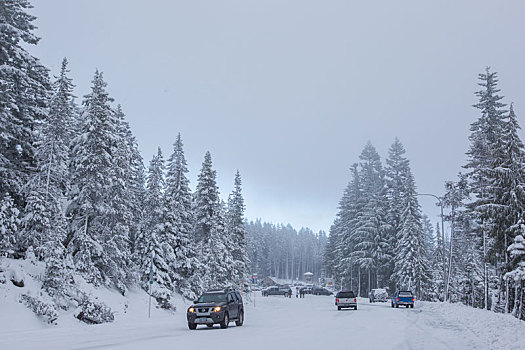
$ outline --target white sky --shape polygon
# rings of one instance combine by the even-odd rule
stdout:
[[[30,51],[57,74],[63,57],[68,57],[78,97],[88,93],[95,68],[103,71],[109,92],[123,108],[138,140],[146,165],[160,145],[167,159],[178,131],[183,135],[193,189],[206,151],[210,149],[223,198],[231,191],[235,170],[240,169],[249,220],[260,217],[267,221],[328,230],[337,210],[337,204],[350,177],[349,167],[356,161],[367,140],[371,141],[384,159],[389,146],[397,135],[405,146],[420,191],[442,195],[444,181],[454,179],[464,162],[470,123],[479,116],[471,104],[476,103],[477,75],[488,65],[499,73],[500,87],[507,103],[513,102],[521,125],[525,117],[525,48],[524,1],[308,1],[228,1],[32,0],[41,43]],[[436,222],[439,212],[432,199],[421,197],[424,211]]]

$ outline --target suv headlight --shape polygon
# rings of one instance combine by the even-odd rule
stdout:
[[[194,313],[195,311],[196,310],[192,307],[191,306],[188,310],[189,313]]]
[[[218,306],[214,308],[213,311],[214,312],[219,312],[223,309],[219,306]]]

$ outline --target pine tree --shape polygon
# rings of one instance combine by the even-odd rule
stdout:
[[[145,194],[145,177],[143,160],[138,148],[137,142],[131,131],[129,124],[126,120],[120,105],[117,105],[116,116],[118,122],[117,127],[118,136],[121,140],[118,145],[119,149],[121,178],[123,182],[125,194],[123,195],[124,201],[120,212],[124,211],[126,215],[120,214],[120,220],[127,224],[129,233],[130,246],[133,254],[136,239],[142,229],[143,219],[143,206]]]
[[[173,254],[172,248],[164,235],[164,230],[163,219],[165,210],[164,197],[164,162],[161,150],[159,146],[157,153],[150,162],[147,177],[147,187],[145,197],[145,209],[144,224],[139,236],[136,241],[135,256],[135,260],[139,266],[140,281],[142,286],[147,291],[149,287],[150,264],[153,255],[153,261],[154,279],[155,283],[153,293],[156,299],[163,305],[168,305],[173,290],[172,271],[169,259]]]
[[[405,210],[402,214],[401,221],[401,229],[398,234],[397,239],[397,247],[395,259],[395,267],[393,277],[397,286],[404,288],[415,288],[417,297],[421,299],[424,291],[423,287],[427,282],[429,278],[426,257],[425,244],[421,214],[421,210],[417,198],[417,194],[413,177],[410,171],[406,175],[403,198]]]
[[[368,273],[368,282],[367,289],[368,291],[378,285],[381,279],[384,284],[386,281],[385,271],[391,257],[388,253],[390,249],[387,234],[391,228],[386,219],[387,208],[386,191],[383,168],[378,153],[369,141],[360,156],[361,163],[360,182],[361,183],[364,203],[361,213],[358,215],[356,233],[357,243],[353,255],[358,265]]]
[[[502,138],[503,123],[505,103],[499,102],[504,98],[498,95],[499,90],[497,86],[497,73],[493,72],[487,67],[486,72],[479,75],[481,90],[475,92],[480,101],[473,106],[481,111],[480,119],[471,124],[470,146],[467,153],[468,161],[465,167],[468,171],[467,175],[469,182],[469,192],[474,195],[473,201],[467,205],[475,213],[474,220],[476,221],[478,235],[482,237],[484,268],[484,307],[489,308],[488,282],[489,278],[488,264],[489,254],[492,248],[489,244],[488,236],[497,225],[490,222],[490,197],[489,193],[491,164],[496,153],[498,140]]]
[[[388,152],[388,157],[386,160],[386,180],[388,204],[388,221],[391,225],[391,229],[388,234],[388,241],[390,250],[389,254],[393,257],[398,250],[399,239],[403,224],[402,219],[403,214],[406,208],[407,182],[407,177],[410,172],[409,162],[405,155],[406,152],[402,144],[397,137],[396,137]],[[395,259],[391,259],[389,265],[389,276],[394,273],[395,265]],[[390,286],[395,288],[395,283]]]
[[[66,222],[62,205],[70,186],[69,175],[69,145],[72,134],[72,125],[75,117],[73,109],[74,97],[72,93],[74,87],[67,75],[67,61],[64,57],[60,74],[53,86],[53,94],[49,103],[50,107],[48,115],[44,121],[38,142],[36,146],[36,158],[37,170],[30,178],[28,187],[29,192],[22,222],[23,223],[19,241],[20,251],[31,247],[39,259],[44,259],[45,253],[59,249],[66,236]]]
[[[0,45],[1,49],[0,57],[0,194],[4,195],[7,193],[13,198],[15,207],[21,211],[25,204],[27,193],[24,188],[29,176],[36,169],[35,150],[35,143],[39,126],[47,111],[46,108],[49,86],[47,69],[41,65],[38,59],[28,53],[25,45],[36,45],[40,39],[33,34],[35,27],[33,22],[36,18],[26,12],[32,7],[27,0],[6,0],[0,2],[0,22],[2,26],[0,33]]]
[[[97,284],[102,283],[115,286],[124,294],[127,281],[125,266],[129,261],[129,247],[127,226],[120,221],[124,199],[127,194],[123,184],[122,161],[122,153],[119,148],[118,123],[115,112],[108,103],[113,101],[105,90],[106,85],[101,74],[96,70],[91,93],[85,96],[84,103],[82,133],[74,139],[71,159],[72,179],[72,188],[69,195],[70,201],[68,213],[71,218],[70,231],[66,243],[69,252],[72,256],[77,269],[82,272],[89,282]]]
[[[228,237],[230,235],[232,242],[232,256],[235,263],[234,284],[238,286],[242,285],[247,276],[247,268],[248,262],[246,250],[246,230],[244,224],[244,212],[245,208],[244,201],[242,194],[241,183],[241,177],[238,170],[235,175],[234,188],[228,199],[227,228]]]
[[[520,223],[523,221],[522,216],[525,211],[525,170],[525,159],[524,146],[518,135],[519,127],[512,103],[503,125],[503,136],[497,140],[495,155],[490,164],[490,169],[486,170],[489,180],[489,191],[490,204],[485,206],[485,211],[489,213],[492,230],[488,233],[493,240],[491,247],[493,254],[504,256],[503,264],[501,264],[499,301],[505,297],[505,312],[511,312],[510,295],[510,287],[507,280],[503,280],[503,275],[509,271],[509,259],[507,248],[516,235],[521,233]]]
[[[212,161],[210,152],[206,152],[203,164],[200,172],[198,176],[198,181],[194,198],[194,207],[195,227],[194,225],[195,239],[197,244],[201,245],[205,242],[209,242],[210,240],[211,231],[215,224],[220,211],[219,198],[219,192],[216,183],[216,173],[212,168]]]
[[[442,232],[439,223],[436,223],[435,234],[436,240],[436,244],[435,248],[432,253],[431,258],[430,271],[432,283],[431,288],[432,291],[430,296],[431,300],[436,301],[444,301],[443,298],[445,286],[445,276],[446,266],[445,261],[446,251],[444,248],[445,245],[442,238]]]
[[[172,279],[177,289],[184,295],[190,298],[195,296],[199,291],[201,282],[195,273],[200,269],[195,252],[193,242],[193,226],[192,195],[189,186],[187,163],[185,158],[181,136],[179,133],[174,144],[173,153],[168,160],[167,185],[165,196],[165,211],[164,216],[165,220],[164,229],[164,234],[171,237],[170,240],[174,254],[171,258],[170,263],[173,275]]]
[[[347,187],[339,203],[339,211],[336,218],[331,235],[334,234],[334,238],[338,237],[338,241],[333,248],[334,260],[332,264],[335,266],[338,273],[337,280],[344,278],[352,284],[353,270],[357,265],[354,253],[356,244],[358,243],[357,238],[358,218],[364,205],[364,199],[361,192],[360,181],[357,164],[353,164],[351,170],[352,174],[352,178]]]
[[[207,280],[206,282],[208,287],[224,287],[231,286],[235,279],[234,271],[231,267],[235,265],[230,249],[232,243],[226,229],[226,210],[224,202],[218,202],[218,210],[215,214],[208,239],[204,248],[205,267]]]

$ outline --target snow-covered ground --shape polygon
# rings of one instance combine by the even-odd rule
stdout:
[[[90,326],[79,322],[70,315],[62,315],[56,327],[42,323],[24,306],[9,300],[11,294],[0,301],[0,349],[184,349],[195,348],[268,350],[282,348],[307,349],[524,349],[525,324],[507,316],[470,308],[460,305],[417,302],[414,309],[392,309],[388,303],[369,304],[367,300],[360,298],[358,311],[348,310],[337,311],[333,297],[307,295],[305,299],[257,296],[254,305],[253,300],[245,302],[246,320],[244,326],[238,328],[232,322],[229,329],[223,330],[217,326],[212,329],[200,328],[194,331],[188,330],[185,317],[186,305],[182,298],[177,301],[178,311],[173,313],[153,308],[151,320],[147,318],[147,295],[141,291],[133,291],[125,298],[115,293],[107,291],[99,296],[116,311],[115,323]]]

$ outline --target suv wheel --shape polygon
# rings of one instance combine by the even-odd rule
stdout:
[[[225,313],[223,321],[220,323],[220,327],[223,329],[224,329],[228,328],[229,322],[229,318],[228,313]]]
[[[190,330],[195,330],[197,326],[197,324],[195,323],[188,322],[188,326]]]
[[[239,317],[237,321],[236,322],[236,326],[242,326],[244,321],[244,313],[242,310],[239,315]]]
[[[339,312],[341,309],[341,307],[339,305],[338,308]]]

